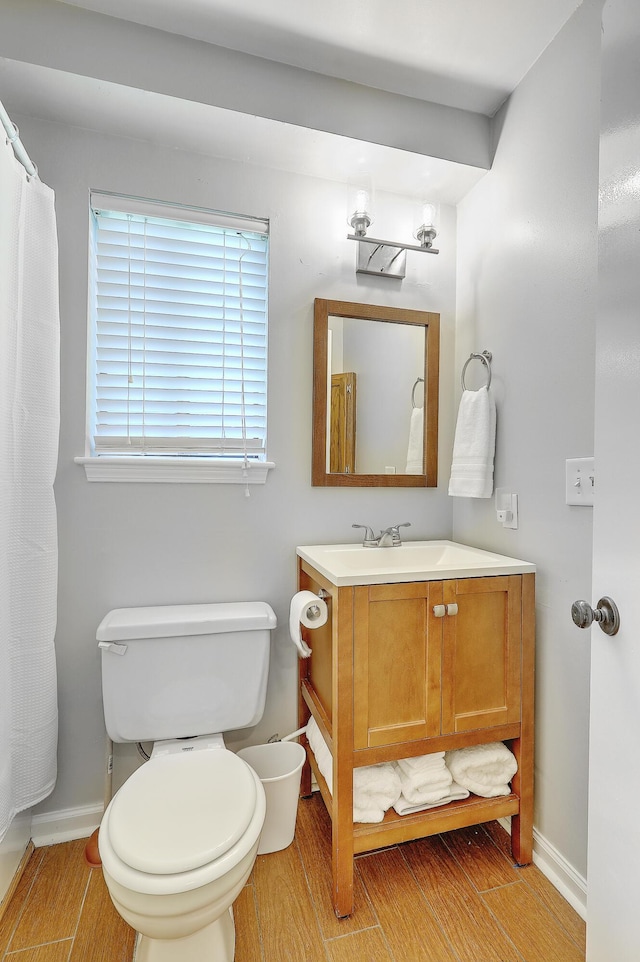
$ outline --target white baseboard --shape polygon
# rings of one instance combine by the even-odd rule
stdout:
[[[99,825],[103,814],[103,805],[98,805],[79,807],[47,813],[34,815],[32,819],[32,840],[37,847],[89,837]]]
[[[534,863],[579,915],[586,921],[587,881],[539,831],[534,828],[533,837],[533,857]],[[499,820],[505,829],[510,833],[510,818]]]
[[[14,817],[0,845],[0,904],[13,886],[14,878],[23,858],[31,837],[31,811],[27,810]]]

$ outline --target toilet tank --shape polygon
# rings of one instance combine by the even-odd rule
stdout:
[[[254,726],[261,718],[264,710],[269,664],[270,632],[276,625],[276,617],[270,606],[262,602],[192,604],[115,609],[107,614],[96,632],[101,653],[103,703],[107,732],[114,742],[152,741],[222,732]]]

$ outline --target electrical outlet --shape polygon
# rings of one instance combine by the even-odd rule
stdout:
[[[506,488],[497,488],[495,491],[495,504],[497,520],[504,528],[518,529],[518,498],[517,494],[511,492]]]

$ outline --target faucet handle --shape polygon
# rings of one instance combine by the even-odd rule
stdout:
[[[394,545],[402,545],[399,528],[404,527],[410,527],[411,523],[409,522],[398,524],[393,526],[389,529],[392,535]]]
[[[366,525],[356,524],[352,524],[352,528],[364,529],[364,533],[362,545],[366,547],[369,546],[377,546],[378,542],[373,532],[372,528]]]

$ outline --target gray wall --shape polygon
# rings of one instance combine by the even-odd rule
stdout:
[[[43,179],[56,190],[61,252],[62,340],[62,429],[57,494],[60,523],[60,604],[58,637],[61,725],[59,786],[39,809],[48,813],[101,801],[103,734],[95,628],[105,611],[119,605],[261,598],[272,602],[281,624],[274,637],[268,704],[262,725],[229,743],[234,747],[295,727],[296,660],[285,630],[288,601],[295,587],[295,544],[350,540],[353,520],[381,526],[410,518],[413,538],[456,537],[538,563],[537,826],[573,871],[586,874],[588,655],[585,639],[569,622],[569,602],[590,592],[591,511],[564,504],[564,459],[592,454],[600,0],[587,0],[528,74],[496,120],[496,157],[491,171],[458,208],[458,293],[455,289],[455,211],[444,211],[438,258],[429,258],[428,273],[409,255],[409,276],[400,289],[373,278],[355,278],[353,245],[344,240],[344,188],[339,185],[15,117]],[[247,500],[240,485],[88,484],[72,457],[84,453],[87,207],[91,187],[272,217],[269,455],[278,465],[264,487],[253,487]],[[440,455],[439,490],[329,490],[310,487],[312,301],[317,296],[393,304],[442,312]],[[446,489],[460,368],[470,350],[492,349],[498,419],[497,483],[520,494],[521,528],[512,532],[497,525],[492,502],[450,503]],[[27,8],[68,9],[38,0],[4,0],[3,55],[71,68],[73,33],[47,40],[35,54]],[[405,225],[393,222],[392,211],[412,222],[406,198],[378,198],[387,208],[387,236],[406,236]]]
[[[591,582],[592,508],[565,505],[565,459],[593,455],[595,304],[597,284],[597,221],[601,0],[587,0],[528,74],[497,118],[498,145],[492,170],[458,207],[458,364],[470,350],[493,350],[494,386],[498,410],[496,483],[519,494],[520,525],[516,532],[497,525],[493,503],[459,502],[454,506],[454,537],[532,561],[537,565],[537,622],[536,827],[581,875],[586,876],[589,685],[589,646],[570,620],[570,605],[576,598],[589,597]]]
[[[280,624],[274,635],[266,713],[258,728],[227,740],[232,748],[296,728],[297,664],[294,648],[287,639],[288,602],[296,587],[295,549],[298,544],[357,540],[350,524],[356,520],[380,527],[410,519],[412,539],[447,537],[451,530],[451,504],[445,492],[452,437],[455,281],[455,211],[444,209],[439,240],[441,255],[428,258],[428,277],[421,254],[408,261],[408,277],[401,285],[375,278],[355,278],[355,244],[346,240],[346,193],[343,185],[176,151],[17,116],[22,138],[37,161],[42,179],[55,190],[60,245],[62,421],[56,493],[59,516],[60,570],[57,644],[60,697],[59,781],[55,793],[37,809],[43,814],[102,801],[103,725],[95,629],[107,610],[119,606],[258,599],[272,603]],[[84,454],[88,208],[90,187],[267,217],[271,218],[268,458],[277,464],[264,486],[252,486],[249,499],[241,485],[118,483],[89,483],[73,457]],[[442,312],[441,381],[441,482],[438,490],[313,489],[310,484],[313,298],[318,296]],[[410,236],[413,209],[407,198],[379,195],[379,206],[391,236]]]

